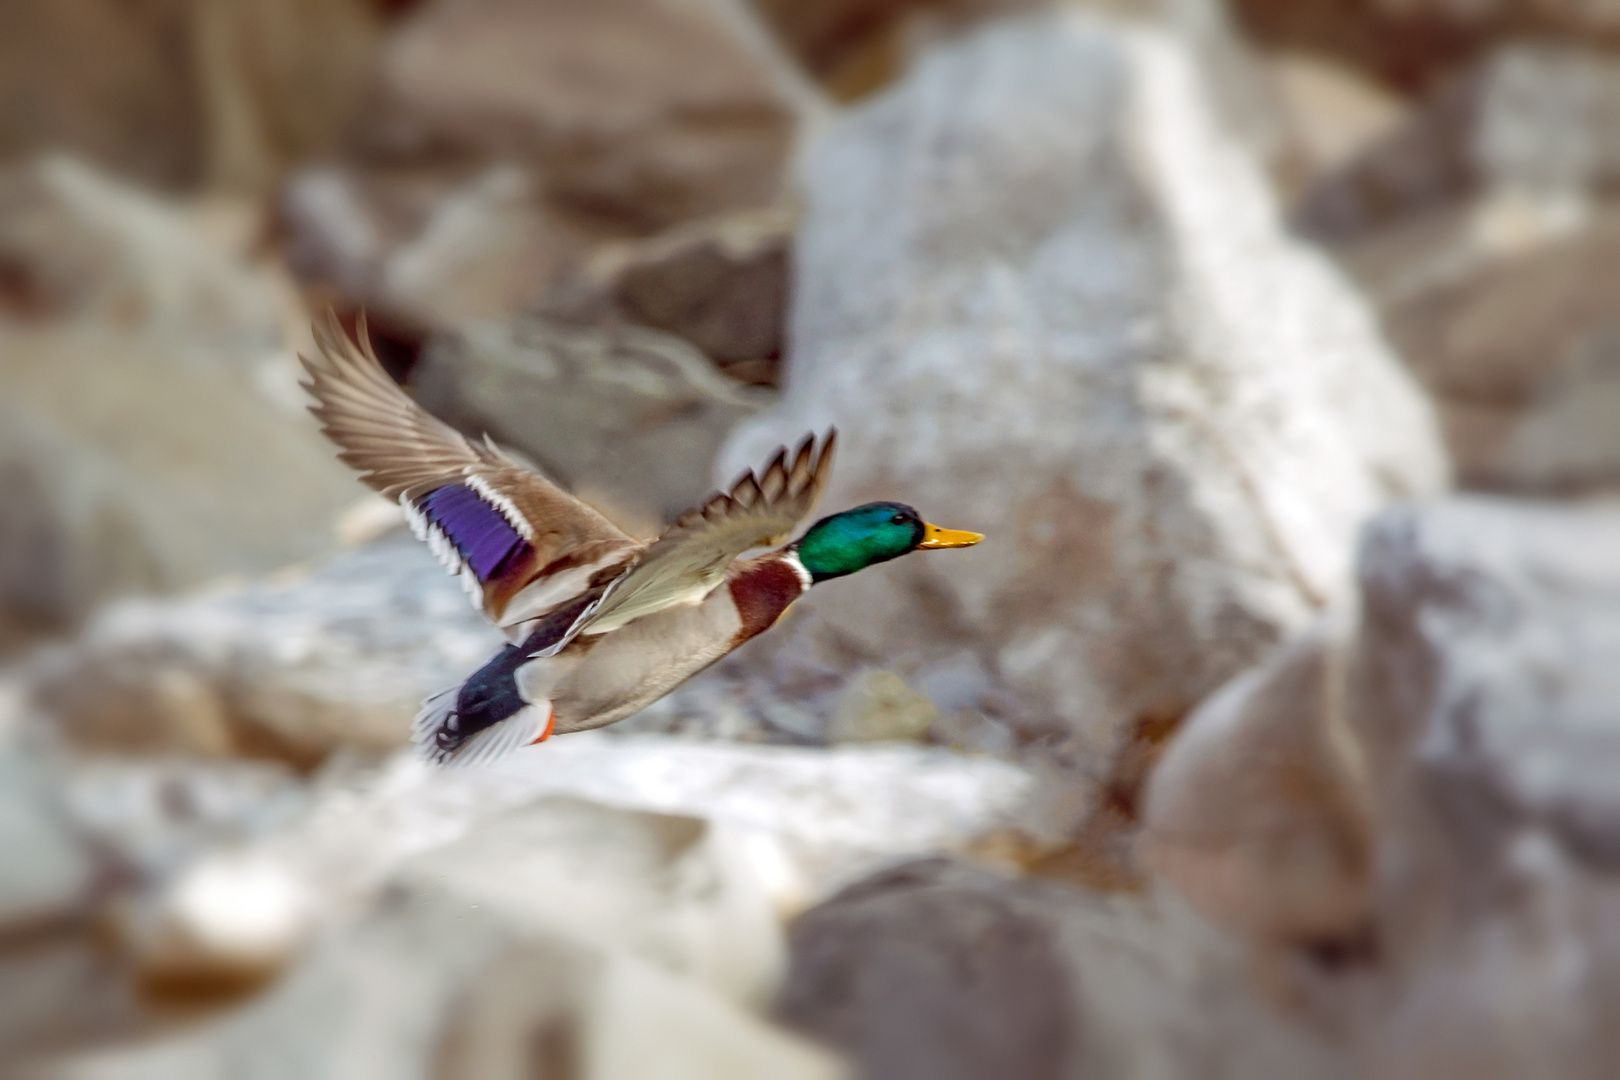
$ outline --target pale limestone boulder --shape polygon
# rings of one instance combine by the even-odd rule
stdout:
[[[408,744],[410,722],[424,696],[464,678],[500,648],[503,640],[421,545],[401,530],[379,543],[344,554],[316,568],[299,568],[253,584],[226,585],[182,599],[124,601],[99,614],[78,641],[40,658],[31,671],[32,695],[65,738],[80,749],[131,753],[270,757],[307,769],[341,746],[375,754]]]
[[[0,619],[57,630],[73,624],[103,600],[121,593],[183,589],[229,574],[259,573],[335,549],[334,519],[363,494],[303,411],[293,352],[307,325],[286,277],[249,253],[256,218],[242,203],[180,205],[125,186],[67,158],[52,158],[17,167],[0,176],[0,258],[15,270],[16,288],[32,300],[0,330],[0,494],[9,509],[0,522]]]
[[[384,161],[432,158],[512,159],[532,166],[544,183],[541,201],[559,211],[610,228],[651,231],[724,210],[761,206],[775,201],[799,123],[803,97],[740,12],[722,3],[673,4],[656,0],[623,0],[582,6],[565,3],[439,2],[418,7],[393,31],[383,49],[377,98],[366,147]]]
[[[132,1047],[107,1049],[45,1065],[35,1075],[68,1078],[330,1077],[405,1080],[443,1076],[474,1080],[527,1076],[579,1077],[583,1080],[732,1080],[769,1076],[792,1080],[832,1080],[840,1071],[827,1055],[772,1029],[718,994],[623,949],[574,933],[569,925],[514,918],[514,907],[483,904],[436,874],[397,881],[363,913],[324,938],[274,989],[245,1008],[186,1033]],[[660,885],[674,867],[645,862],[637,851],[601,867],[603,876],[629,892]],[[580,901],[579,882],[548,874],[545,886]]]
[[[1183,915],[1140,895],[1092,893],[1031,879],[1017,879],[951,860],[932,859],[893,865],[850,885],[800,918],[789,931],[790,969],[776,1007],[783,1022],[849,1055],[859,1075],[899,1080],[976,1080],[993,1077],[1046,1080],[1092,1077],[1122,1080],[1341,1080],[1360,1075],[1349,1043],[1324,1025],[1300,1023],[1269,998],[1242,955]]]
[[[690,343],[668,332],[637,325],[577,326],[542,318],[474,322],[431,340],[410,379],[422,405],[466,431],[487,432],[503,444],[525,453],[552,476],[620,520],[628,530],[656,535],[663,523],[700,504],[711,491],[708,471],[724,438],[736,423],[759,412],[766,401],[763,391],[730,380]]]
[[[1319,625],[1284,646],[1265,663],[1237,677],[1203,702],[1181,726],[1148,779],[1136,852],[1147,867],[1208,919],[1265,947],[1288,947],[1346,940],[1365,930],[1372,913],[1375,839],[1364,762],[1345,707],[1349,628],[1342,619]]]
[[[1371,1061],[1379,1076],[1597,1077],[1611,1074],[1618,1049],[1612,1019],[1620,1005],[1620,895],[1614,880],[1620,861],[1620,722],[1614,658],[1620,627],[1620,517],[1607,507],[1569,508],[1472,497],[1390,512],[1367,527],[1360,563],[1365,612],[1351,715],[1367,748],[1380,836],[1379,923],[1391,973],[1387,1019],[1367,1032]]]
[[[837,423],[843,439],[827,510],[875,498],[907,500],[936,523],[988,533],[972,551],[916,555],[816,592],[798,647],[885,665],[927,686],[932,666],[967,651],[1015,701],[977,702],[1033,732],[1066,734],[1081,761],[1107,761],[1135,721],[1179,715],[1347,592],[1356,524],[1385,503],[1442,489],[1447,471],[1428,405],[1382,343],[1367,308],[1325,260],[1287,236],[1253,162],[1213,116],[1206,86],[1188,49],[1170,37],[1067,14],[1005,23],[929,55],[891,91],[850,113],[809,151],[784,402],[730,440],[714,476],[728,476],[799,432]]]

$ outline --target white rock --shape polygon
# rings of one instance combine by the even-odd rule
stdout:
[[[1381,832],[1380,929],[1394,972],[1386,1023],[1367,1034],[1376,1075],[1402,1078],[1442,1075],[1597,1077],[1612,1073],[1616,1046],[1612,1021],[1620,1007],[1620,897],[1614,878],[1620,863],[1620,681],[1614,659],[1620,644],[1620,512],[1470,497],[1389,512],[1368,526],[1361,558],[1364,616],[1354,717],[1368,750]]]
[[[1329,620],[1280,649],[1262,665],[1233,679],[1199,706],[1176,733],[1147,782],[1137,849],[1142,861],[1207,918],[1267,946],[1284,948],[1350,939],[1366,929],[1371,914],[1375,845],[1364,761],[1345,712],[1348,620]]]
[[[824,1054],[767,1026],[696,983],[673,976],[622,951],[607,950],[569,935],[517,927],[509,917],[428,884],[400,884],[360,919],[328,937],[270,993],[241,1011],[188,1033],[140,1046],[111,1049],[55,1063],[36,1075],[75,1080],[206,1080],[210,1078],[340,1080],[424,1080],[437,1076],[484,1080],[540,1075],[599,1080],[740,1080],[832,1080],[839,1070]]]
[[[927,57],[889,93],[844,117],[809,153],[784,404],[731,439],[714,475],[726,476],[804,430],[838,424],[844,449],[826,506],[900,498],[943,525],[988,533],[974,551],[916,555],[817,592],[807,630],[927,684],[927,668],[972,643],[995,677],[1020,695],[1022,712],[1074,734],[1081,758],[1106,761],[1137,717],[1179,714],[1347,591],[1355,526],[1383,503],[1442,488],[1447,472],[1428,406],[1380,340],[1369,311],[1325,260],[1286,235],[1253,161],[1220,129],[1188,51],[1169,38],[1068,14],[1005,23]]]
[[[25,932],[87,912],[98,868],[83,838],[75,833],[54,798],[41,763],[27,759],[10,747],[0,750],[0,850],[6,853],[0,864],[0,933]]]
[[[501,646],[500,636],[469,603],[463,591],[416,541],[403,532],[367,548],[346,553],[314,570],[296,570],[250,586],[226,586],[181,600],[124,601],[101,614],[77,643],[41,661],[34,676],[36,696],[70,739],[85,747],[144,752],[183,752],[211,756],[238,752],[282,758],[300,766],[314,764],[339,745],[379,751],[408,743],[409,724],[424,696],[466,677]]]
[[[751,864],[778,909],[790,913],[845,879],[891,858],[951,849],[992,828],[1017,821],[1031,792],[1030,774],[1010,764],[911,746],[849,747],[826,750],[699,743],[658,736],[618,737],[581,733],[522,750],[503,762],[482,770],[438,770],[401,756],[368,784],[331,792],[319,799],[304,818],[263,841],[264,848],[316,886],[327,905],[352,907],[371,894],[403,860],[471,833],[494,815],[544,795],[570,795],[618,807],[702,818],[715,825],[727,850]]]

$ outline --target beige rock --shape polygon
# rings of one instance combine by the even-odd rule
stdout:
[[[1345,1080],[1358,1074],[1352,1048],[1330,1031],[1297,1022],[1268,1002],[1245,969],[1245,957],[1194,922],[1141,896],[1106,896],[1006,876],[947,860],[919,860],[893,865],[856,882],[801,917],[790,931],[790,971],[778,1004],[778,1015],[790,1025],[850,1055],[858,1074],[902,1080],[974,1080],[985,1077],[1055,1080],[1084,1076],[1177,1080]]]
[[[1317,56],[1287,51],[1264,58],[1262,68],[1283,117],[1293,158],[1290,164],[1286,194],[1291,197],[1320,177],[1347,162],[1368,145],[1387,134],[1402,120],[1407,106],[1399,97],[1348,67]]]
[[[257,387],[247,363],[232,371],[228,359],[208,354],[184,336],[130,334],[109,328],[39,329],[0,331],[0,380],[7,390],[0,405],[0,470],[9,511],[0,522],[0,606],[38,624],[61,627],[80,620],[100,601],[119,594],[185,588],[229,574],[261,572],[335,548],[334,519],[357,496],[356,486],[306,419],[285,414],[282,405]],[[292,358],[273,352],[258,362],[276,370]]]
[[[151,184],[189,186],[210,178],[261,187],[288,164],[329,150],[364,88],[374,43],[374,9],[362,0],[220,0],[201,5],[175,0],[155,0],[135,6],[104,0],[19,0],[8,5],[0,60],[0,151],[9,159],[45,149],[69,149],[123,175]]]
[[[765,1075],[790,1080],[832,1080],[840,1071],[825,1054],[770,1028],[695,982],[673,976],[623,950],[608,948],[555,927],[542,932],[514,924],[507,914],[469,902],[432,881],[396,885],[361,917],[328,936],[268,994],[233,1014],[167,1039],[58,1060],[35,1072],[48,1077],[188,1080],[227,1076],[296,1076],[319,1079],[450,1077],[478,1080],[540,1075],[599,1080],[748,1080]]]
[[[380,113],[370,119],[376,146],[392,156],[441,152],[514,158],[533,166],[548,204],[567,215],[596,220],[610,228],[657,229],[722,210],[761,206],[774,201],[799,118],[792,93],[719,4],[624,0],[586,5],[555,2],[518,4],[499,0],[455,3],[439,1],[421,6],[394,30],[383,52]]]
[[[1604,420],[1616,349],[1614,331],[1620,308],[1605,285],[1620,258],[1620,215],[1601,210],[1574,227],[1534,216],[1536,207],[1502,197],[1480,201],[1385,232],[1343,249],[1344,263],[1367,288],[1381,309],[1391,339],[1437,398],[1449,445],[1462,483],[1484,487],[1553,492],[1611,486],[1620,481],[1620,432]]]
[[[65,317],[151,333],[180,333],[214,341],[231,337],[235,352],[273,349],[281,342],[282,320],[273,271],[250,264],[239,249],[208,229],[206,219],[192,208],[154,197],[117,181],[70,157],[50,156],[0,172],[0,252],[12,268],[10,288],[20,294],[20,315]]]
[[[515,165],[496,166],[443,195],[417,235],[393,251],[381,268],[381,300],[386,310],[405,311],[434,327],[459,327],[478,320],[500,319],[524,311],[586,246],[583,237],[547,213],[529,176]]]
[[[665,332],[629,325],[589,328],[568,327],[544,318],[478,323],[432,341],[411,376],[421,404],[465,430],[488,432],[500,442],[526,453],[553,477],[635,517],[668,520],[697,504],[710,492],[709,471],[717,449],[736,421],[755,414],[763,403],[760,392],[726,378],[688,343]]]
[[[881,88],[900,74],[920,44],[953,31],[958,32],[986,19],[1041,7],[1039,0],[870,0],[831,0],[819,3],[798,3],[793,0],[751,0],[751,4],[788,51],[835,97],[848,102]]]
[[[751,382],[774,382],[774,365],[782,350],[788,299],[788,266],[796,216],[782,208],[737,213],[682,226],[651,240],[611,244],[595,252],[581,272],[555,289],[541,304],[546,315],[577,324],[633,323],[678,335],[734,375]]]
[[[901,677],[890,671],[871,670],[854,677],[845,689],[829,725],[828,736],[832,742],[868,742],[916,740],[925,734],[940,712],[929,698],[908,686]]]
[[[708,822],[704,830],[675,824],[623,850],[623,865],[642,865],[663,848],[721,862],[725,876],[748,872],[779,915],[789,917],[842,880],[900,856],[955,850],[983,832],[1021,822],[1030,796],[1031,775],[1011,764],[912,746],[852,746],[827,750],[688,741],[658,736],[613,736],[584,733],[521,751],[496,769],[433,770],[403,754],[377,774],[324,790],[305,810],[238,846],[247,855],[283,866],[321,899],[317,911],[326,918],[360,910],[407,864],[444,845],[468,840],[473,851],[486,830],[509,839],[530,834],[491,825],[508,812],[560,795],[647,813]],[[554,814],[535,826],[553,850],[546,868],[584,858]],[[523,900],[537,919],[571,910]],[[596,850],[603,866],[580,874],[613,873],[608,849]],[[745,997],[748,980],[726,976],[723,981]],[[489,878],[492,891],[506,888]]]
[[[1288,644],[1264,665],[1233,680],[1202,704],[1183,724],[1149,777],[1137,852],[1148,867],[1209,919],[1267,946],[1290,946],[1351,937],[1364,929],[1371,914],[1374,841],[1364,768],[1344,705],[1347,644],[1343,628],[1321,627]]]
[[[410,721],[424,696],[464,678],[500,646],[500,637],[468,603],[463,591],[409,535],[397,534],[376,545],[344,554],[314,571],[295,571],[253,586],[224,586],[182,600],[125,601],[97,616],[79,641],[40,660],[33,672],[33,694],[68,739],[82,748],[144,754],[243,755],[274,758],[308,769],[340,746],[375,753],[407,744]]]
[[[1385,1019],[1366,1032],[1369,1066],[1379,1076],[1598,1077],[1611,1073],[1617,1047],[1613,1023],[1620,984],[1620,898],[1613,880],[1620,857],[1620,799],[1616,799],[1616,715],[1611,644],[1617,633],[1620,518],[1612,508],[1571,508],[1498,499],[1462,498],[1385,513],[1368,525],[1360,563],[1365,611],[1350,713],[1367,750],[1380,836],[1379,933],[1387,959]]]

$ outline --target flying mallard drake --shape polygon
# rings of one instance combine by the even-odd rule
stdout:
[[[413,726],[413,739],[424,756],[437,763],[483,762],[550,736],[604,726],[630,716],[769,627],[811,586],[920,549],[965,547],[979,542],[981,534],[937,528],[902,503],[876,502],[820,519],[796,542],[755,558],[739,559],[748,549],[783,544],[812,509],[830,473],[837,432],[805,440],[791,456],[782,448],[757,476],[751,472],[681,517],[650,544],[631,538],[598,512],[485,440],[473,442],[422,410],[383,372],[361,323],[358,347],[331,316],[315,328],[319,355],[302,358],[322,429],[367,484],[403,507],[414,531],[463,582],[476,605],[511,642],[464,682],[427,699]]]

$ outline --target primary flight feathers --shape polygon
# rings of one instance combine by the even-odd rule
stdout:
[[[310,377],[305,386],[318,403],[310,407],[346,462],[373,488],[402,504],[415,532],[465,584],[476,605],[515,642],[522,641],[542,616],[595,594],[565,635],[603,633],[647,614],[696,601],[719,584],[732,560],[750,548],[785,541],[812,509],[824,486],[832,463],[835,433],[830,432],[818,449],[808,437],[791,457],[782,449],[757,478],[752,472],[682,517],[650,545],[632,538],[587,504],[565,492],[488,441],[474,442],[422,410],[384,371],[371,348],[361,321],[357,346],[330,313],[316,328],[317,356],[301,358]]]

